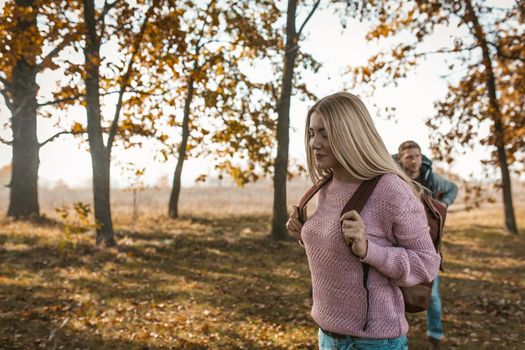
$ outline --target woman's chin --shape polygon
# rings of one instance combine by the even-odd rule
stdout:
[[[321,161],[316,161],[316,166],[321,169],[324,170],[326,170],[330,168],[325,162]]]

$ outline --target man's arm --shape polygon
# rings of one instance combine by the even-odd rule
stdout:
[[[458,193],[458,189],[457,185],[452,182],[445,179],[439,175],[433,172],[432,177],[433,187],[435,191],[434,195],[439,195],[439,200],[448,206],[449,206],[454,202],[456,198]]]

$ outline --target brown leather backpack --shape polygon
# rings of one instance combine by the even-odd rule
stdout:
[[[436,250],[440,254],[442,262],[441,243],[446,215],[446,207],[426,193],[421,193],[421,199],[426,212],[427,221],[430,228],[429,232]],[[410,287],[400,287],[404,299],[405,307],[405,311],[409,313],[415,313],[424,311],[428,309],[431,293],[433,281],[423,283]],[[343,209],[341,215],[351,210],[356,210],[359,214],[370,196],[373,192],[381,176],[381,175],[366,181],[363,181]],[[310,200],[325,184],[331,180],[330,175],[322,179],[308,190],[301,199],[299,203],[299,219],[303,225],[307,218],[307,205]],[[367,294],[367,321],[368,319],[369,293],[368,284],[369,265],[362,263],[363,271],[363,284]],[[368,326],[366,321],[363,330]],[[441,264],[440,268],[443,271]]]

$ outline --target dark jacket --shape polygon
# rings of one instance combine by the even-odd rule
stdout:
[[[444,203],[449,206],[453,203],[457,196],[458,192],[458,187],[452,182],[445,179],[441,176],[432,172],[432,162],[429,158],[422,154],[422,163],[420,173],[421,184],[428,189],[429,189],[433,197]],[[391,157],[400,165],[398,159],[397,154],[396,154]]]

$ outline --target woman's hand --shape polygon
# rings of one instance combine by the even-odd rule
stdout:
[[[299,220],[299,209],[296,205],[292,206],[292,211],[287,222],[286,227],[288,231],[296,240],[300,241],[301,239],[301,230],[303,225],[302,224]]]
[[[352,210],[343,214],[340,220],[342,227],[343,237],[347,245],[351,246],[352,251],[355,255],[361,259],[365,257],[367,253],[368,243],[365,237],[365,226],[363,221],[360,215],[354,210]]]

